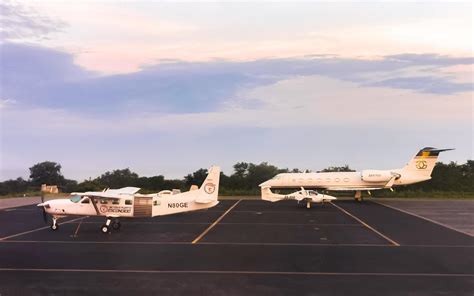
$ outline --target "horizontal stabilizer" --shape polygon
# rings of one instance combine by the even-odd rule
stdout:
[[[201,204],[205,204],[215,202],[217,201],[215,199],[203,198],[198,198],[200,199],[196,199],[195,202]]]

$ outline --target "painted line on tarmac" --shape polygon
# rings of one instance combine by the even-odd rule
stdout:
[[[127,222],[123,224],[131,225],[136,224],[143,225],[141,224],[161,225],[208,225],[211,223],[209,222],[198,222],[194,223],[188,222],[133,222],[127,221]],[[104,224],[104,222],[96,221],[85,221],[81,224]],[[78,221],[71,223],[73,224],[80,223],[82,222],[76,222]]]
[[[195,244],[200,240],[215,226],[234,208],[243,200],[241,199],[235,203],[225,212],[212,224],[190,243]]]
[[[363,225],[377,234],[395,246],[400,246],[400,244],[383,234],[372,227],[357,217],[347,211],[341,207],[331,202],[329,203],[331,204],[343,212],[356,220]]]
[[[5,237],[0,238],[0,242],[10,238],[16,237],[27,234],[34,232],[35,232],[49,228],[50,228],[50,226],[46,226],[44,227],[43,227],[27,231],[19,233]],[[83,219],[83,217],[81,217],[67,221],[61,224],[67,224],[74,221],[81,219]]]
[[[5,243],[11,243],[9,244],[19,243],[23,244],[30,243],[34,243],[39,244],[43,243],[48,244],[107,244],[140,245],[190,245],[190,242],[154,242],[126,241],[79,241],[75,240],[61,241],[50,241],[46,240],[42,241],[36,240],[7,240],[3,241],[0,241],[0,244]],[[251,242],[247,243],[231,242],[202,242],[198,245],[230,245],[253,246],[309,246],[307,247],[316,246],[314,247],[322,246],[345,247],[394,247],[393,245],[381,244],[355,244],[347,243],[349,244],[340,243],[336,244],[326,243],[263,243]],[[474,248],[474,245],[404,245],[399,247],[402,248]]]
[[[301,210],[284,211],[274,210],[236,210],[233,212],[238,213],[252,213],[263,212],[267,214],[290,214],[301,213]],[[320,211],[319,210],[318,215],[323,214],[333,214],[338,211]]]
[[[270,223],[266,222],[262,223],[237,222],[221,222],[220,225],[264,225],[287,226],[316,226],[314,225],[323,226],[336,226],[361,227],[360,223],[354,224],[356,223],[333,223],[335,224],[329,223],[325,224],[313,222],[311,223]],[[126,224],[141,224],[164,225],[207,225],[211,224],[207,222],[198,222],[194,223],[188,222],[170,222],[172,223],[164,222],[126,222]],[[78,221],[70,223],[73,224],[79,223],[86,224],[103,224],[103,222],[96,221],[92,221],[76,222]]]
[[[305,272],[283,271],[266,271],[216,270],[142,270],[128,269],[124,270],[118,269],[57,269],[35,268],[0,268],[0,271],[14,271],[37,272],[71,272],[94,273],[126,273],[175,274],[239,274],[262,275],[298,275],[329,276],[407,276],[411,277],[415,276],[426,277],[474,277],[474,274],[450,273],[398,273],[384,272],[380,273],[370,272]]]
[[[405,213],[427,221],[444,227],[457,232],[467,235],[471,237],[474,237],[474,235],[468,233],[461,230],[459,230],[447,225],[433,220],[426,217],[421,216],[411,212],[393,206],[378,202],[374,201],[371,202],[373,202],[380,205]]]
[[[89,217],[87,215],[86,217],[82,217],[79,222],[75,232],[73,236],[73,237],[77,237],[77,234],[84,219]]]

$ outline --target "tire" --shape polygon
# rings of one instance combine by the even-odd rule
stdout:
[[[105,234],[109,232],[109,227],[108,226],[104,224],[101,228],[101,232]]]
[[[57,224],[52,224],[50,228],[54,231],[58,230],[59,229],[59,225]]]
[[[121,223],[120,222],[116,222],[112,224],[113,231],[114,230],[119,230],[121,226]]]

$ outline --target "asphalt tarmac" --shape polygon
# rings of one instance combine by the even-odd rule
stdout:
[[[122,219],[122,229],[108,234],[102,234],[99,229],[106,219],[99,217],[70,217],[60,220],[60,229],[54,232],[42,221],[41,210],[33,206],[27,206],[0,210],[0,295],[157,295],[451,295],[474,295],[474,238],[463,232],[375,202],[336,201],[332,204],[315,205],[309,210],[293,201],[269,202],[253,200],[226,200],[209,210],[152,218]]]

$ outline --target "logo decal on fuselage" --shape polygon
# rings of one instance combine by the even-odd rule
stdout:
[[[99,209],[100,212],[103,213],[131,213],[131,207],[123,206],[111,206],[101,205]]]
[[[416,168],[419,169],[426,169],[427,167],[427,162],[424,160],[419,160],[421,161],[417,161],[416,164]]]
[[[210,194],[214,193],[216,185],[212,183],[206,183],[204,186],[204,191],[209,194]]]

